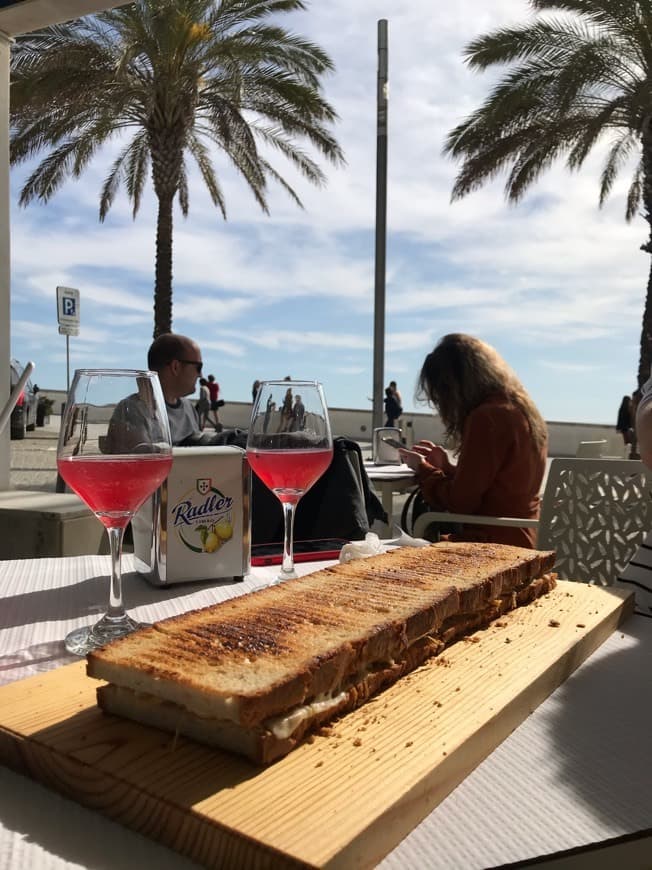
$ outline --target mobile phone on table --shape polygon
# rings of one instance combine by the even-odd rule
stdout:
[[[343,545],[349,542],[345,539],[333,538],[294,541],[294,562],[316,561],[338,559]],[[252,545],[251,554],[251,566],[261,566],[282,564],[283,542],[274,542],[276,543],[258,544]]]
[[[382,437],[382,441],[395,448],[400,449],[406,449],[406,447],[403,443],[396,439],[392,437]]]

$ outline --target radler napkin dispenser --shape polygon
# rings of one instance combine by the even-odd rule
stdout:
[[[212,447],[173,447],[173,463],[167,479],[137,513],[132,522],[136,568],[152,585],[165,586],[171,584],[223,578],[241,579],[250,569],[251,530],[250,525],[250,472],[244,449],[232,446]]]
[[[373,439],[372,448],[373,460],[376,465],[401,465],[401,459],[397,448],[385,442],[383,438],[391,438],[401,442],[401,429],[392,427],[381,427],[373,429]]]

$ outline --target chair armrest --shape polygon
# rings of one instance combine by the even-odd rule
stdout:
[[[539,520],[530,518],[496,517],[468,514],[453,513],[445,511],[428,511],[418,516],[414,522],[412,533],[414,537],[420,537],[431,522],[448,522],[479,525],[488,525],[510,527],[529,527],[538,528]]]

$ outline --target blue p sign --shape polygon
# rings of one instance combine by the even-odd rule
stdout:
[[[62,299],[62,312],[64,316],[74,317],[76,312],[76,300],[73,298],[64,296]]]

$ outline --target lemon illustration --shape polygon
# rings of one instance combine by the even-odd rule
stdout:
[[[211,532],[206,535],[204,543],[204,552],[212,553],[216,551],[221,544],[221,542],[215,532]]]
[[[229,540],[233,535],[233,528],[231,523],[226,520],[221,520],[215,527],[215,532],[219,538],[223,541]]]

